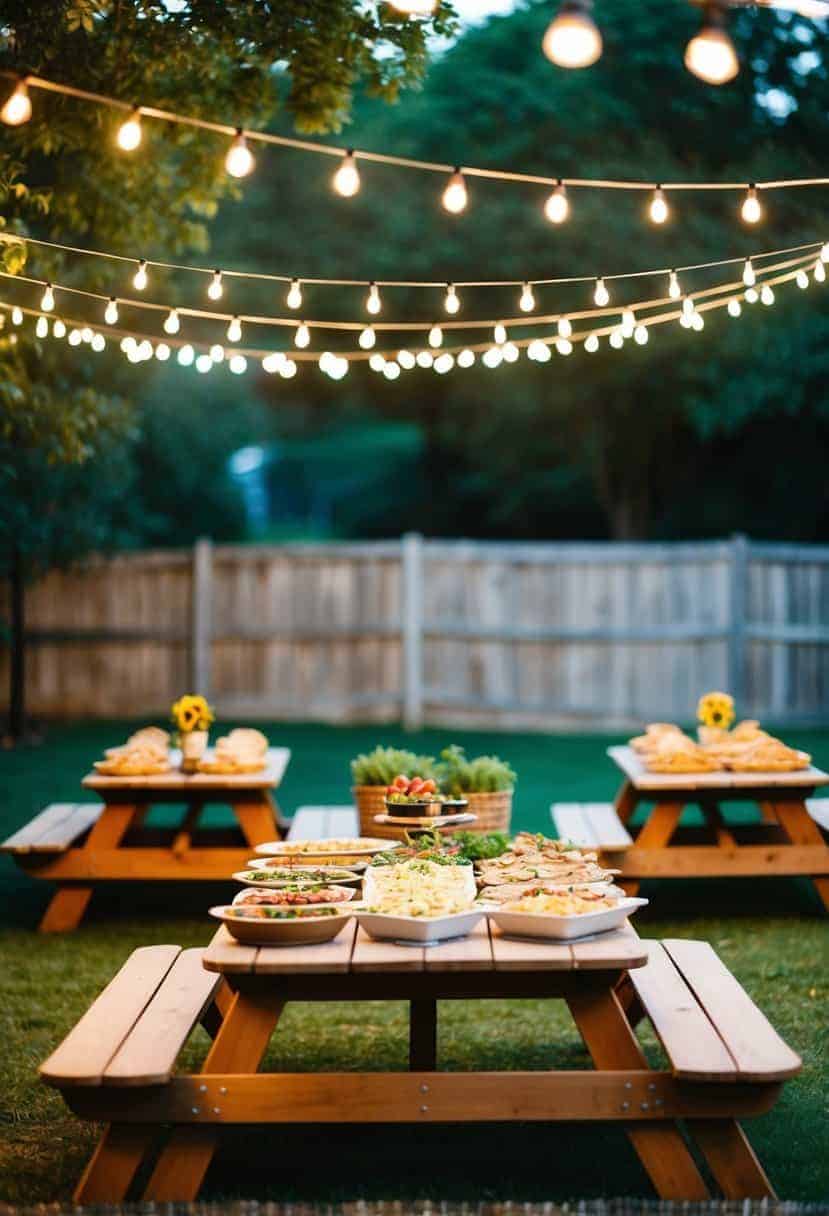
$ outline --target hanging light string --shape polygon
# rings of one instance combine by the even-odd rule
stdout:
[[[225,163],[231,176],[244,177],[255,167],[249,144],[271,145],[339,159],[341,163],[331,182],[336,192],[350,198],[360,190],[359,161],[449,176],[443,199],[446,210],[457,214],[467,209],[466,179],[475,178],[555,188],[546,213],[553,224],[565,221],[569,211],[566,188],[650,191],[659,201],[655,215],[663,215],[664,195],[670,191],[746,191],[741,214],[746,223],[756,223],[763,216],[757,193],[768,190],[829,185],[829,177],[793,178],[747,181],[705,182],[564,177],[534,174],[431,161],[321,143],[247,129],[146,105],[136,105],[110,96],[28,74],[20,77],[4,69],[0,76],[17,82],[0,115],[11,126],[28,121],[32,113],[28,90],[36,89],[56,93],[116,110],[128,116],[118,134],[118,145],[126,152],[134,151],[142,142],[141,121],[146,118],[204,130],[231,140]]]
[[[590,326],[581,331],[568,330],[566,340],[560,332],[537,337],[507,338],[506,323],[500,322],[492,328],[502,330],[503,341],[443,347],[431,354],[437,357],[448,355],[454,357],[466,351],[476,355],[498,348],[518,350],[540,345],[561,349],[564,340],[570,349],[574,343],[587,343],[602,337],[624,335],[625,318],[630,317],[631,331],[626,336],[691,315],[697,316],[708,311],[726,307],[732,315],[733,305],[743,299],[753,302],[759,299],[768,305],[774,301],[772,287],[794,280],[802,287],[809,285],[804,266],[813,267],[814,278],[822,284],[827,277],[824,259],[797,258],[758,269],[751,286],[746,288],[745,278],[692,292],[684,296],[680,307],[669,297],[660,297],[614,308],[590,310],[569,314],[569,321],[616,318],[613,324]],[[382,352],[365,349],[348,351],[341,355],[300,350],[288,352],[236,345],[227,352],[215,342],[191,341],[176,335],[166,335],[162,338],[116,326],[91,326],[86,319],[71,319],[50,307],[33,308],[0,301],[0,309],[11,315],[13,323],[18,325],[24,316],[37,318],[39,324],[61,325],[63,334],[71,327],[78,333],[83,332],[100,339],[113,338],[149,347],[150,357],[160,349],[185,351],[208,353],[221,350],[221,360],[260,358],[267,370],[276,370],[266,365],[268,360],[287,360],[289,364],[317,362],[327,359],[345,363],[397,359],[393,349]],[[666,307],[667,311],[644,315],[643,310]],[[522,325],[526,319],[518,317],[515,324]]]
[[[818,249],[826,243],[818,240],[794,246],[703,262],[635,271],[546,278],[526,278],[491,280],[473,279],[437,280],[367,279],[302,276],[258,271],[244,271],[193,265],[125,255],[0,231],[0,244],[23,244],[70,254],[104,259],[135,267],[137,274],[143,272],[146,286],[146,271],[151,268],[166,271],[191,273],[209,278],[208,295],[211,299],[219,299],[223,291],[212,290],[219,281],[233,279],[271,282],[299,289],[303,286],[327,287],[393,288],[442,290],[517,287],[538,287],[585,283],[614,282],[630,279],[691,273],[741,263],[748,257],[756,261]]]

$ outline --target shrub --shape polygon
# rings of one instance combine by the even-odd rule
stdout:
[[[463,748],[453,745],[441,751],[441,760],[435,767],[435,773],[443,792],[452,797],[458,797],[466,793],[480,793],[513,790],[518,776],[508,763],[495,756],[484,755],[468,760]]]
[[[416,777],[429,778],[435,776],[434,757],[419,756],[411,751],[379,746],[371,752],[357,756],[351,763],[352,778],[354,785],[385,786],[391,784],[397,775],[401,774],[409,778]]]

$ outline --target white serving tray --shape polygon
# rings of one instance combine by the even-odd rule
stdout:
[[[408,944],[428,945],[465,936],[469,934],[486,914],[488,906],[478,906],[468,910],[439,917],[413,917],[371,912],[359,909],[354,910],[360,925],[370,937],[380,940],[391,940]]]
[[[369,866],[363,876],[363,899],[366,904],[371,905],[380,901],[381,897],[377,884],[376,874],[379,870]],[[477,890],[473,864],[467,865],[452,868],[460,869],[463,877],[462,894],[468,896],[470,902],[476,898]],[[387,867],[381,867],[379,872],[384,872]]]
[[[612,908],[574,915],[562,916],[540,913],[509,912],[493,907],[489,914],[489,918],[505,936],[514,937],[566,941],[609,931],[620,927],[638,908],[648,904],[648,899],[627,897],[622,899]]]

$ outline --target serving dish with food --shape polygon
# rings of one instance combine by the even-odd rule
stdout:
[[[313,840],[275,841],[255,846],[254,851],[257,856],[284,860],[296,859],[302,862],[315,861],[329,861],[333,857],[369,857],[374,854],[398,848],[398,841],[369,837],[352,837],[350,838],[329,838]]]
[[[274,889],[265,889],[258,887],[242,889],[233,900],[233,906],[310,907],[342,904],[352,900],[356,893],[355,888],[335,885],[307,885],[296,887],[286,886]]]
[[[408,778],[400,773],[387,788],[384,800],[389,815],[396,819],[420,818],[434,818],[446,815],[459,814],[467,810],[468,800],[464,798],[453,798],[440,792],[435,780],[431,778],[425,779],[418,777]]]
[[[289,886],[296,887],[332,884],[352,886],[361,883],[361,875],[352,869],[335,866],[298,866],[294,867],[282,865],[267,866],[264,862],[257,862],[248,869],[234,873],[233,878],[246,886],[272,889]]]
[[[305,907],[284,907],[244,904],[214,906],[209,911],[210,916],[222,922],[234,938],[243,944],[257,946],[293,946],[319,944],[333,940],[353,916],[350,912],[337,905]]]
[[[520,897],[506,902],[490,910],[489,918],[505,936],[568,941],[620,928],[638,908],[646,905],[649,900],[624,896],[620,898],[595,891],[550,891],[539,888],[532,888]]]
[[[432,860],[416,858],[391,866],[369,867],[364,881],[363,902],[356,914],[361,925],[369,935],[376,938],[423,944],[432,943],[466,935],[474,928],[486,911],[486,907],[476,902],[477,889],[472,865],[467,862],[443,859]]]

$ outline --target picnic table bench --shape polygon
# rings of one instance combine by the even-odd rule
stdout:
[[[801,1064],[708,944],[693,940],[642,941],[631,927],[570,944],[509,940],[483,922],[471,936],[432,947],[413,948],[372,940],[351,921],[330,944],[282,949],[241,946],[222,927],[204,953],[162,945],[137,950],[41,1069],[43,1080],[57,1087],[77,1116],[106,1123],[100,1143],[75,1192],[77,1202],[117,1202],[127,1197],[141,1166],[146,1200],[193,1200],[201,1187],[223,1125],[330,1123],[444,1123],[523,1120],[616,1123],[625,1131],[660,1197],[691,1200],[707,1198],[710,1191],[680,1131],[679,1119],[702,1154],[718,1187],[727,1198],[772,1196],[771,1186],[737,1120],[770,1110],[784,1082]],[[564,999],[595,1066],[591,1070],[437,1072],[437,1001],[509,997]],[[409,1072],[259,1073],[259,1066],[287,1001],[404,1000],[410,1004]],[[179,1051],[199,1021],[214,1038],[200,1072],[175,1073]],[[665,1049],[666,1066],[650,1067],[633,1027],[647,1016]]]
[[[648,771],[641,757],[631,747],[609,747],[608,754],[625,776],[614,804],[553,804],[550,811],[560,833],[578,844],[606,853],[608,864],[620,871],[619,883],[630,894],[637,893],[641,879],[784,876],[810,877],[825,907],[829,909],[829,800],[809,800],[816,788],[829,784],[829,775],[813,766],[800,771],[771,773],[717,772],[694,774],[657,774]],[[760,823],[728,824],[721,805],[730,801],[754,802],[759,808]],[[704,820],[702,827],[679,826],[687,805],[698,805]],[[641,804],[650,804],[642,827],[628,831],[631,818]]]
[[[83,778],[82,787],[97,793],[100,803],[59,803],[49,806],[0,845],[31,877],[55,882],[58,886],[39,925],[40,932],[60,932],[76,928],[84,914],[96,883],[108,881],[224,881],[248,862],[253,847],[281,835],[280,813],[272,792],[279,785],[291,756],[288,748],[271,748],[267,754],[266,767],[258,773],[232,775],[186,774],[175,768],[164,774],[141,776],[104,776],[93,771]],[[179,827],[163,829],[145,826],[144,821],[152,805],[173,803],[182,807]],[[199,821],[206,804],[229,804],[236,822],[233,828],[200,828]]]

